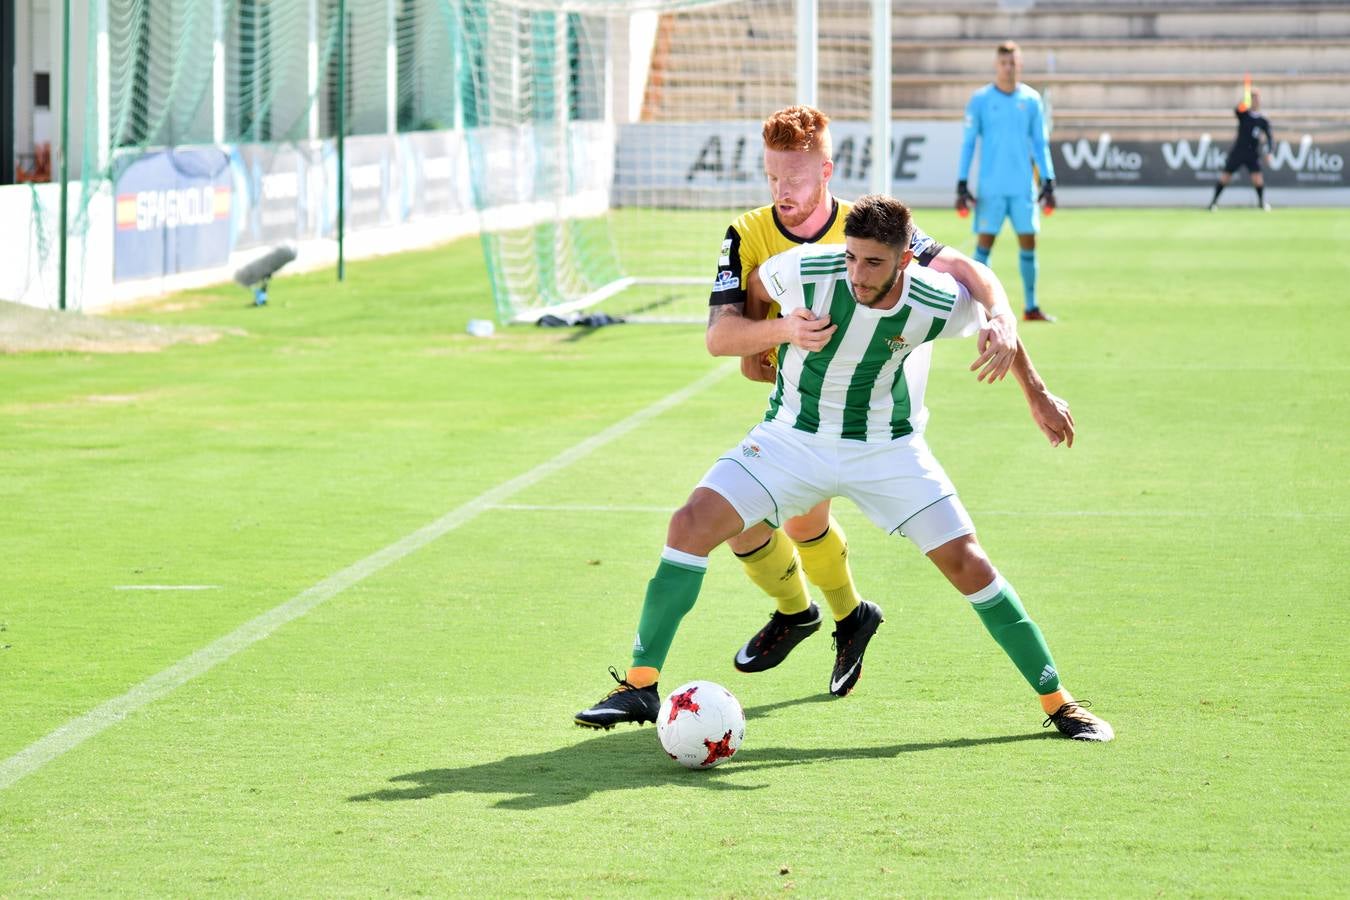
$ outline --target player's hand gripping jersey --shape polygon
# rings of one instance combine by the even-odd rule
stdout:
[[[764,420],[778,422],[803,432],[829,438],[881,442],[922,432],[928,415],[923,401],[934,339],[973,336],[984,322],[984,310],[953,277],[912,265],[905,267],[899,303],[885,311],[858,305],[848,283],[843,244],[800,247],[770,258],[759,266],[758,276],[785,316],[800,307],[829,318],[838,329],[823,350],[809,353],[787,344],[779,348],[780,366]]]

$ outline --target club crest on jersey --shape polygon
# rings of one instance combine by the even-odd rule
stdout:
[[[886,344],[892,353],[900,352],[908,346],[903,335],[896,335],[886,339]]]
[[[718,264],[720,266],[729,266],[732,243],[732,239],[728,238],[722,242]]]
[[[747,458],[759,458],[761,455],[761,448],[756,444],[752,442],[746,442],[741,445],[741,453]]]
[[[734,275],[728,270],[720,270],[716,277],[713,288],[713,292],[722,292],[739,288],[739,278]]]

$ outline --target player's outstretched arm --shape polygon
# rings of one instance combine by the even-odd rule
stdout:
[[[960,185],[965,185],[969,178],[970,170],[973,160],[977,140],[980,134],[981,124],[979,92],[976,92],[967,103],[964,120],[961,152],[958,165],[958,181]],[[962,192],[958,188],[958,194]]]
[[[977,380],[991,383],[1003,379],[1011,369],[1018,350],[1016,319],[1003,286],[989,267],[946,245],[928,266],[934,270],[950,274],[970,292],[972,299],[984,307],[988,320],[977,336],[977,358],[970,367],[971,371],[978,371]]]
[[[1075,435],[1075,423],[1067,402],[1049,392],[1034,366],[1020,338],[1017,342],[1017,353],[1012,368],[1013,374],[1021,386],[1028,402],[1033,420],[1054,448],[1063,443],[1072,448]]]

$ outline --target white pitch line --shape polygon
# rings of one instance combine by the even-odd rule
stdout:
[[[113,588],[119,591],[198,591],[219,589],[220,585],[118,585]]]
[[[1027,511],[985,510],[971,509],[971,515],[1008,516],[1035,518],[1070,517],[1090,517],[1111,518],[1115,517],[1138,518],[1195,518],[1252,519],[1263,518],[1286,519],[1338,519],[1350,517],[1350,514],[1342,513],[1284,511],[1236,511],[1148,510],[1066,510],[1031,512]]]
[[[986,510],[971,508],[970,513],[974,516],[1005,516],[1035,518],[1083,517],[1166,518],[1214,518],[1339,519],[1350,518],[1350,513],[1281,511],[1236,513],[1181,510],[1072,510],[1032,511]],[[538,511],[624,513],[644,514],[655,513],[671,514],[679,507],[677,502],[667,506],[540,504],[495,504],[491,509],[507,511]]]
[[[734,370],[732,365],[723,365],[694,382],[584,440],[534,468],[483,493],[427,525],[329,577],[131,688],[121,695],[68,722],[0,763],[0,791],[138,710],[164,696],[352,586],[423,547],[504,500],[567,467],[714,384]]]
[[[678,504],[659,506],[601,505],[566,505],[514,504],[497,504],[491,508],[498,510],[519,511],[599,512],[612,513],[660,513],[671,514],[678,508]]]
[[[1350,366],[1334,364],[1322,365],[1275,364],[1271,365],[1247,365],[1241,362],[1227,363],[1155,364],[1142,363],[1137,365],[1131,361],[1122,361],[1121,367],[1127,367],[1132,372],[1194,372],[1198,373],[1223,372],[1325,373],[1350,371]],[[1057,363],[1055,369],[1099,371],[1104,367],[1102,362],[1086,363]]]

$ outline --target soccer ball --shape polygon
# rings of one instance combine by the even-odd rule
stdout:
[[[662,703],[657,719],[657,733],[662,746],[670,757],[685,767],[699,769],[714,767],[735,754],[743,739],[745,731],[745,717],[739,701],[725,688],[715,683],[700,680],[687,683],[672,691]]]

